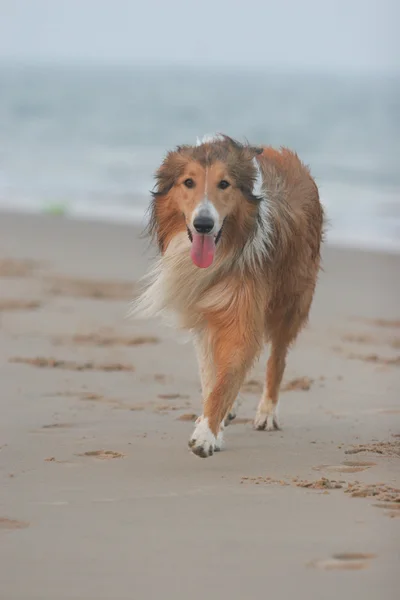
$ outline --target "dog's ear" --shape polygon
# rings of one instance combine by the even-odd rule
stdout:
[[[260,156],[263,152],[263,147],[247,144],[245,147],[246,158],[251,161],[254,171],[252,178],[252,196],[256,199],[260,199],[263,195],[263,177],[259,161],[257,160],[257,156]]]
[[[184,166],[184,162],[180,147],[176,150],[168,152],[161,165],[155,175],[155,181],[156,179],[155,187],[152,193],[154,197],[165,196],[171,190],[177,179],[180,175]]]
[[[152,199],[149,209],[149,218],[145,233],[152,239],[156,239],[161,252],[164,251],[166,232],[170,229],[171,223],[171,218],[176,218],[176,212],[170,210],[172,202],[168,195],[182,172],[185,164],[185,160],[183,148],[181,147],[173,151],[168,152],[155,174],[155,186],[151,193]]]
[[[237,140],[225,134],[221,134],[221,138],[227,143],[228,143],[230,147],[238,151],[242,151],[244,147],[242,143],[241,143]]]
[[[249,147],[250,151],[255,155],[253,156],[260,155],[263,153],[263,148],[258,146],[251,146]]]
[[[245,157],[251,159],[257,155],[261,155],[263,152],[263,147],[251,145],[246,138],[244,144],[224,134],[220,134],[221,139],[225,140],[230,146],[233,149],[240,153],[244,153]]]
[[[262,154],[263,152],[263,147],[253,145],[247,142],[245,146],[244,145],[244,149],[249,159],[252,159],[257,156]]]

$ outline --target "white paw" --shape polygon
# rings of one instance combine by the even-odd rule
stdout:
[[[189,441],[189,446],[192,452],[198,456],[204,458],[213,455],[214,451],[220,451],[222,446],[223,431],[221,428],[216,438],[209,427],[208,418],[200,417],[196,422],[196,427]]]
[[[224,428],[222,424],[221,427],[219,431],[217,436],[215,445],[215,449],[214,449],[216,452],[221,451],[223,444],[223,438]]]
[[[258,410],[254,422],[254,426],[256,430],[261,430],[272,431],[279,430],[280,428],[276,412],[268,413]]]

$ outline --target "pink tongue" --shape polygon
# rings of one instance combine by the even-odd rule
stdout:
[[[197,266],[201,268],[205,268],[209,267],[212,263],[214,259],[215,251],[215,245],[214,236],[192,233],[193,240],[191,250],[191,256],[193,263]]]

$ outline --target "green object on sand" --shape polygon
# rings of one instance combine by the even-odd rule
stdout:
[[[46,214],[57,216],[64,216],[67,212],[67,204],[59,203],[52,203],[45,205],[43,208],[43,212]]]

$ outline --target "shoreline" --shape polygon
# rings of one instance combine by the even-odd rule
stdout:
[[[48,217],[70,221],[94,223],[109,223],[116,226],[130,226],[142,230],[146,224],[146,214],[147,210],[136,207],[113,208],[101,206],[95,208],[91,205],[85,205],[79,208],[69,210],[62,214],[52,214],[51,207],[45,211],[31,207],[26,204],[19,207],[8,208],[6,204],[0,204],[0,220],[2,214],[12,216]],[[352,236],[351,238],[342,234],[335,233],[327,224],[325,246],[338,249],[382,253],[396,255],[400,255],[400,241],[386,240],[382,236],[371,238]]]

